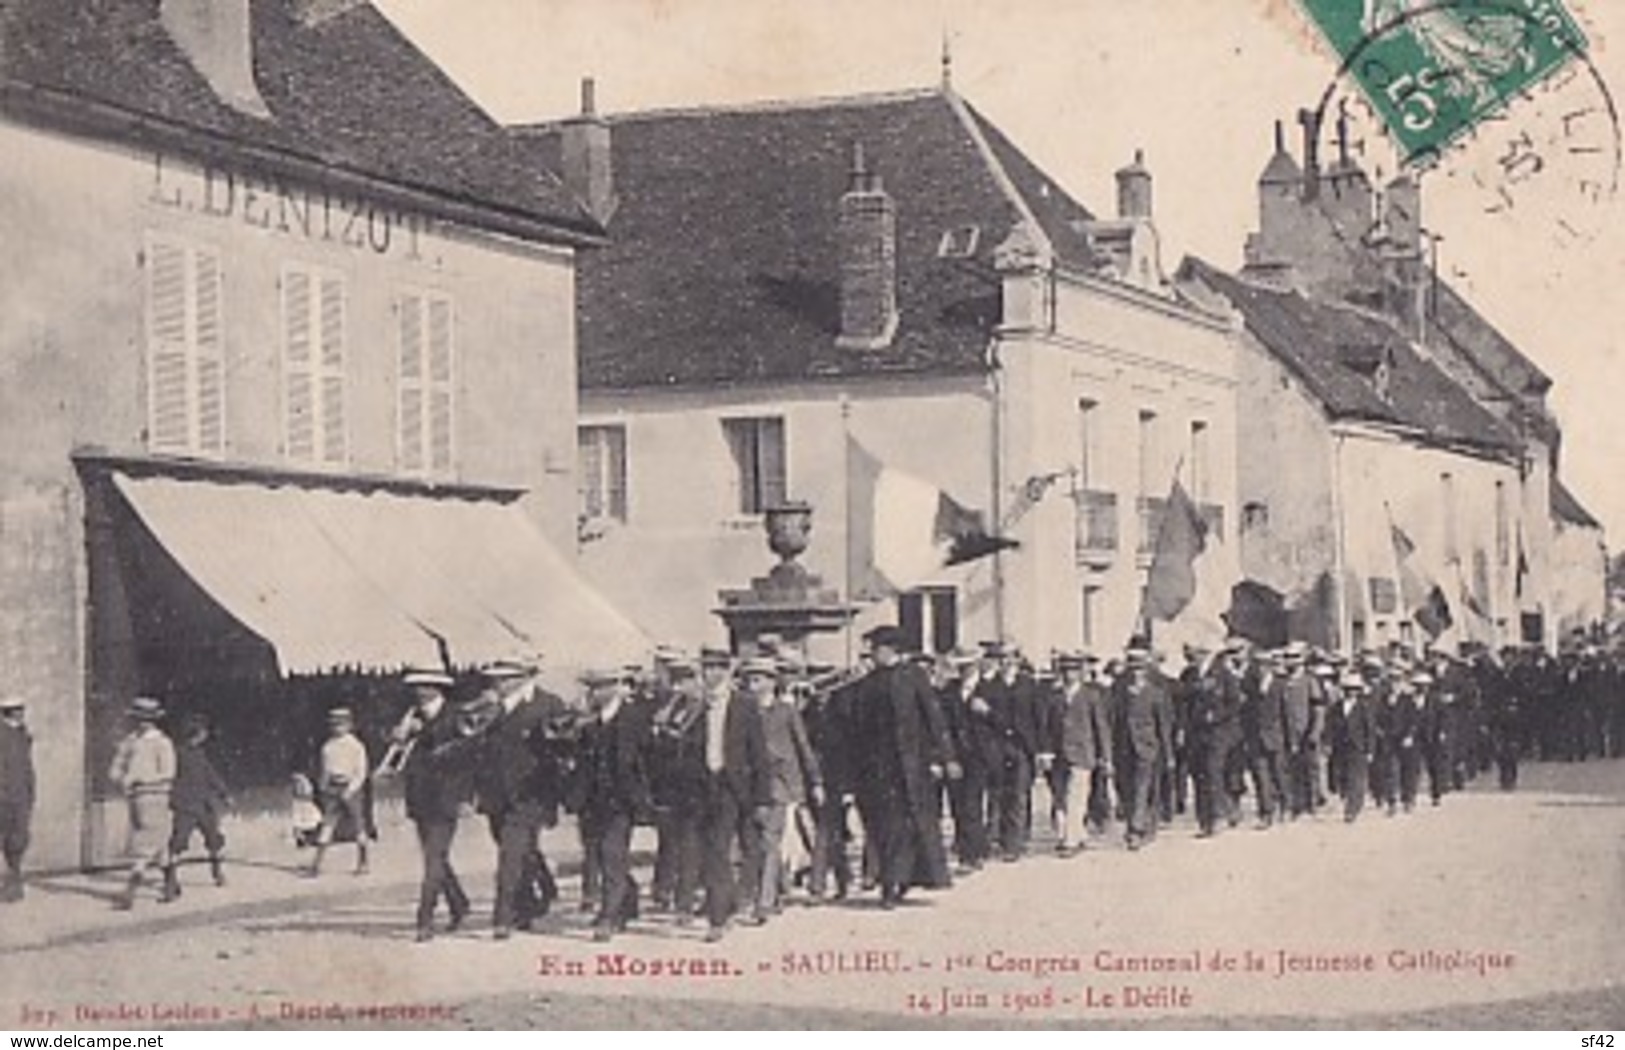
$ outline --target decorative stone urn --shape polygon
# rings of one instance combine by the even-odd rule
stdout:
[[[806,501],[790,500],[764,509],[764,529],[769,549],[781,560],[765,576],[753,578],[749,588],[720,590],[721,607],[714,610],[729,629],[731,649],[738,654],[756,651],[763,636],[775,636],[778,646],[804,651],[809,634],[838,631],[850,621],[856,608],[843,601],[838,590],[825,587],[820,577],[811,573],[796,560],[808,549],[811,540],[813,508]]]

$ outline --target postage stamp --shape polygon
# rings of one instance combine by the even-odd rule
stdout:
[[[1301,0],[1303,9],[1342,58],[1345,72],[1355,81],[1380,116],[1409,164],[1434,155],[1586,52],[1587,39],[1576,21],[1559,0],[1364,0]]]

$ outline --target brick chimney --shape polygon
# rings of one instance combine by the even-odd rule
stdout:
[[[160,20],[163,27],[221,101],[243,114],[269,119],[270,113],[259,93],[254,74],[251,0],[160,0]]]
[[[839,201],[838,236],[841,326],[836,345],[846,349],[875,350],[890,346],[899,321],[896,297],[896,224],[895,203],[884,189],[879,176],[867,170],[861,145],[855,143],[847,189]]]
[[[566,187],[596,220],[606,225],[618,204],[614,188],[610,126],[597,112],[594,78],[586,77],[581,80],[581,113],[563,122],[561,136],[561,175]]]
[[[1153,182],[1151,174],[1145,165],[1143,150],[1137,149],[1131,164],[1116,171],[1118,210],[1118,217],[1125,220],[1134,219],[1152,220],[1153,214]]]

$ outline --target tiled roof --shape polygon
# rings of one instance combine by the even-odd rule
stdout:
[[[1309,298],[1297,292],[1276,290],[1241,280],[1198,259],[1187,259],[1180,270],[1182,280],[1196,279],[1228,300],[1241,314],[1255,338],[1306,386],[1334,419],[1357,420],[1401,428],[1431,443],[1502,453],[1519,449],[1517,435],[1414,347],[1397,329],[1380,317],[1343,304]],[[1385,397],[1377,378],[1378,365],[1388,363]]]
[[[1580,502],[1576,496],[1558,479],[1554,477],[1551,484],[1551,509],[1554,517],[1565,523],[1585,528],[1601,529],[1602,525]]]
[[[1431,326],[1468,354],[1499,383],[1512,393],[1521,396],[1544,393],[1553,382],[1542,370],[1489,322],[1446,281],[1440,279],[1434,283],[1433,309],[1430,319]]]
[[[499,219],[558,234],[554,239],[596,240],[602,233],[551,173],[544,170],[369,3],[353,3],[327,19],[306,21],[293,15],[292,0],[251,0],[255,79],[270,119],[248,115],[222,101],[159,22],[159,0],[0,0],[0,80],[8,110],[53,99],[55,110],[73,114],[77,124],[103,132],[181,142],[212,157],[230,156],[233,147],[263,151],[390,184]]]
[[[999,319],[1000,289],[992,265],[994,251],[1023,217],[1019,196],[1064,260],[1087,254],[1082,236],[1069,225],[1090,215],[955,95],[932,91],[610,117],[616,208],[608,223],[611,244],[582,258],[578,278],[580,381],[585,389],[621,389],[903,374],[972,374],[985,368],[988,343]],[[890,347],[875,352],[836,348],[839,314],[836,222],[855,143],[896,204],[899,329]],[[518,137],[535,145],[539,163],[557,163],[559,144],[556,124],[515,129]],[[975,250],[966,258],[940,258],[944,236],[975,228]]]

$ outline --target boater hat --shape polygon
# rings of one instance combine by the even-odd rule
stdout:
[[[442,671],[430,669],[414,669],[406,672],[402,677],[403,684],[413,687],[426,687],[444,689],[453,686],[453,679],[447,674]]]
[[[23,699],[17,696],[7,696],[0,699],[0,713],[19,712],[24,710],[26,705]]]
[[[162,719],[164,715],[164,709],[162,704],[159,700],[148,697],[137,697],[131,702],[128,713],[131,718],[141,721],[156,721]]]
[[[354,716],[352,708],[341,706],[329,710],[327,717],[328,725],[348,725],[354,723]]]

